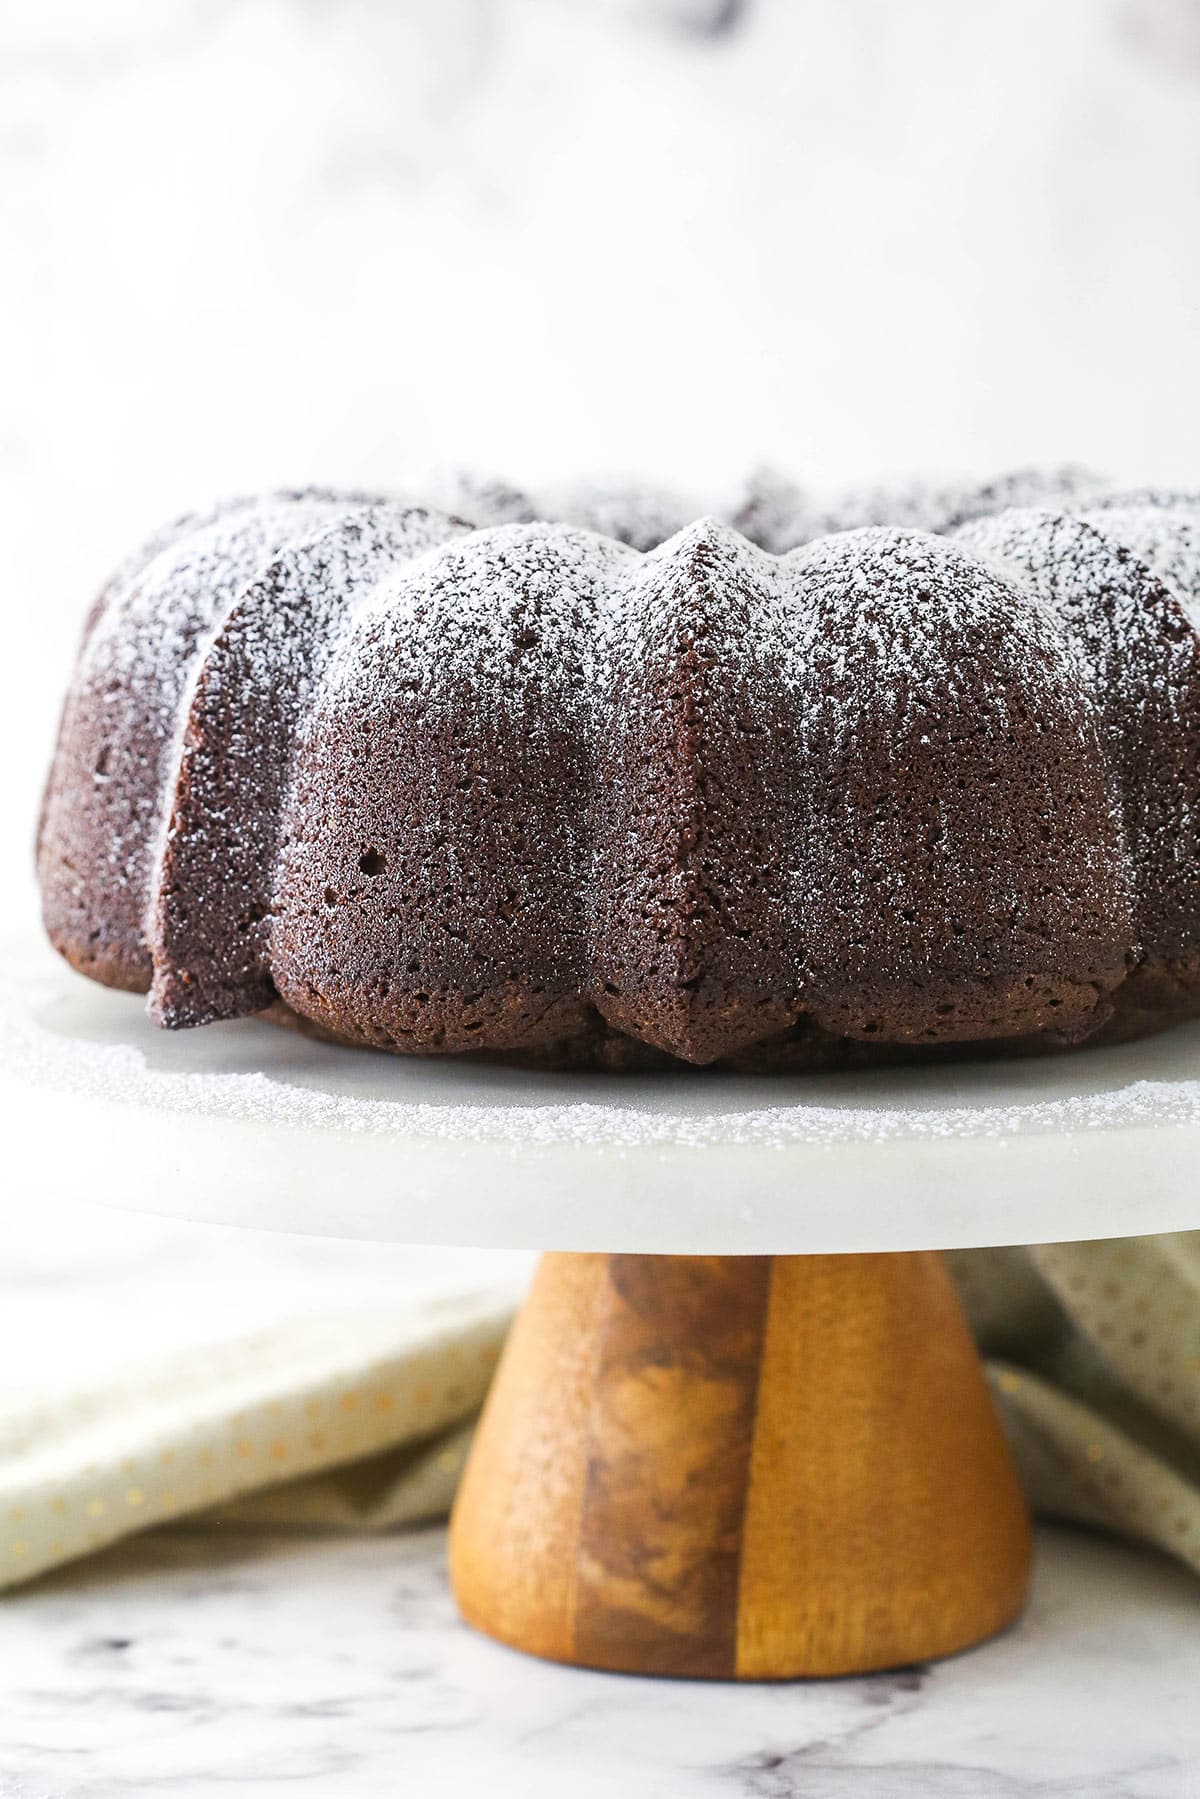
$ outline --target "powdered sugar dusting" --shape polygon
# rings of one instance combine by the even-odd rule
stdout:
[[[1121,496],[1105,502],[1104,508],[1081,513],[1080,517],[1128,548],[1179,598],[1195,629],[1200,633],[1200,495],[1177,498],[1165,505],[1161,496]]]
[[[44,897],[63,934],[128,984],[149,970],[142,929],[165,810],[170,805],[169,762],[179,729],[181,707],[197,662],[220,621],[254,574],[283,544],[313,533],[351,503],[346,496],[314,491],[234,501],[168,528],[126,563],[93,610],[66,707],[39,840]]]
[[[148,925],[155,972],[151,1005],[160,1022],[198,1024],[260,1008],[272,995],[265,962],[270,900],[281,810],[296,740],[317,683],[358,604],[407,561],[465,529],[441,514],[385,507],[348,510],[326,529],[287,548],[247,586],[227,612],[186,696],[168,791],[175,795],[159,854]],[[197,894],[209,896],[206,931],[198,938],[190,916]]]
[[[703,515],[730,525],[756,546],[778,555],[824,535],[880,524],[943,533],[965,521],[1015,506],[1069,507],[1097,501],[1110,485],[1094,472],[1072,465],[1048,469],[1024,468],[983,483],[918,480],[825,494],[766,466],[755,471],[739,490],[724,496],[681,493],[633,479],[607,478],[527,490],[495,477],[458,470],[432,474],[419,495],[421,503],[433,503],[484,528],[502,523],[559,522],[583,527],[645,551],[657,546]]]
[[[1103,750],[1114,797],[1121,807],[1126,861],[1135,889],[1135,930],[1131,953],[1168,962],[1195,960],[1200,934],[1200,640],[1194,627],[1193,552],[1196,532],[1186,502],[1139,498],[1070,515],[1041,510],[1014,510],[966,524],[958,539],[986,558],[1016,570],[1051,618],[1065,648],[1077,662],[1103,723]]]
[[[802,783],[804,861],[798,891],[806,896],[813,1008],[828,1030],[855,1031],[853,1010],[828,1004],[829,991],[903,990],[906,1009],[925,1007],[928,1036],[975,1029],[969,993],[976,977],[1050,967],[1078,983],[1072,993],[1049,995],[1039,982],[1026,982],[1030,1019],[1052,1004],[1064,1028],[1071,1013],[1084,1020],[1124,971],[1110,951],[1129,931],[1128,890],[1119,827],[1101,758],[1097,710],[1066,644],[1015,568],[997,572],[932,534],[872,528],[819,539],[783,561],[794,595],[788,668],[802,740],[798,768],[826,771],[823,781]]]
[[[730,511],[731,522],[749,539],[769,551],[781,553],[829,534],[883,524],[942,534],[971,518],[986,516],[1016,506],[1068,507],[1099,498],[1108,486],[1100,476],[1070,465],[1053,470],[1023,469],[982,484],[918,481],[821,496],[771,469],[758,470]]]
[[[564,1005],[578,1016],[582,942],[581,900],[587,851],[587,756],[592,734],[598,615],[612,604],[634,552],[590,533],[545,525],[507,525],[455,540],[392,571],[358,612],[335,651],[300,736],[293,784],[284,809],[283,848],[276,885],[273,973],[282,996],[310,1017],[335,985],[344,1016],[370,1041],[403,1049],[439,1007],[439,1046],[491,1043],[519,980],[531,988],[508,1027],[516,1045],[552,1028]]]

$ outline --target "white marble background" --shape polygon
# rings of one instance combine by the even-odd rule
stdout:
[[[820,486],[916,470],[985,472],[1006,463],[1074,457],[1134,480],[1200,482],[1200,4],[1192,0],[439,0],[9,0],[0,7],[0,585],[9,635],[0,702],[0,929],[34,915],[28,844],[59,696],[82,611],[106,567],[159,518],[216,491],[307,480],[388,482],[429,464],[471,463],[528,478],[631,470],[708,490],[771,458]],[[963,1724],[924,1729],[900,1687],[886,1750],[857,1734],[854,1687],[800,1705],[769,1695],[712,1715],[678,1692],[638,1687],[627,1703],[658,1723],[629,1726],[617,1685],[574,1686],[455,1638],[435,1561],[414,1545],[415,1600],[392,1547],[280,1552],[261,1573],[254,1548],[239,1545],[225,1568],[196,1548],[123,1552],[115,1569],[4,1608],[0,1645],[0,1793],[281,1791],[307,1772],[313,1791],[382,1792],[419,1766],[425,1793],[452,1791],[504,1750],[515,1791],[685,1791],[667,1763],[698,1732],[690,1791],[1185,1795],[1196,1746],[1172,1747],[1185,1689],[1144,1672],[1177,1667],[1190,1620],[1174,1576],[1111,1574],[1135,1639],[1101,1667],[1118,1612],[1087,1613],[1096,1546],[1042,1585],[1026,1687],[1008,1659],[957,1664],[937,1682],[961,1696]],[[201,1313],[216,1336],[260,1318],[414,1277],[405,1252],[278,1242],[30,1206],[30,1173],[5,1164],[0,1185],[0,1394],[178,1342]],[[294,1727],[261,1691],[262,1658],[295,1667],[293,1624],[308,1644]],[[320,1665],[315,1637],[351,1593],[362,1622]],[[432,1666],[433,1722],[417,1697],[396,1708],[390,1679]],[[390,1664],[373,1638],[402,1616],[415,1628]],[[634,1785],[620,1753],[654,1733]],[[501,1715],[505,1679],[522,1692],[516,1721]],[[1084,1661],[1054,1660],[1083,1631]]]

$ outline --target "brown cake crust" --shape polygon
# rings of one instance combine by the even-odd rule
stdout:
[[[608,531],[537,520],[537,503],[508,489],[478,507],[517,521],[486,526],[374,496],[295,493],[237,502],[171,525],[110,582],[89,619],[44,803],[38,862],[47,932],[72,965],[107,984],[149,992],[153,1016],[175,1028],[268,1009],[324,1036],[407,1053],[490,1053],[566,1067],[695,1064],[790,1070],[1001,1046],[1023,1050],[1139,1034],[1200,1010],[1200,503],[1188,495],[1106,494],[1066,474],[1041,487],[1029,476],[926,496],[927,531],[916,492],[823,512],[763,484],[730,512],[767,545],[705,518],[648,547],[682,515],[670,496],[560,496],[555,508]],[[890,505],[912,523],[839,530]]]

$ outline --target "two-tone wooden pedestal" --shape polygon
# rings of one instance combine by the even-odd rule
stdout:
[[[450,1569],[464,1617],[503,1642],[558,1661],[627,1672],[748,1679],[850,1674],[946,1655],[990,1636],[1016,1617],[1026,1593],[1031,1548],[1027,1512],[975,1349],[942,1258],[932,1254],[718,1257],[576,1254],[546,1255],[507,1347],[479,1429],[452,1522]]]

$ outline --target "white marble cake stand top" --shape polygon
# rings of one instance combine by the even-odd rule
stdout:
[[[0,946],[0,1098],[9,1167],[21,1169],[23,1190],[217,1222],[339,1236],[487,1247],[686,1253],[821,1253],[1111,1237],[1200,1226],[1200,1023],[1120,1048],[1041,1058],[814,1077],[747,1078],[690,1071],[652,1077],[535,1074],[480,1062],[400,1058],[321,1045],[256,1019],[173,1035],[154,1028],[136,997],[108,992],[77,977],[32,935]]]

